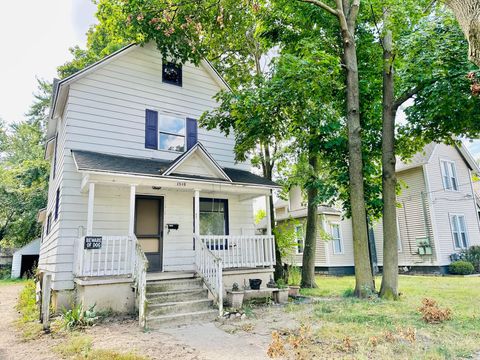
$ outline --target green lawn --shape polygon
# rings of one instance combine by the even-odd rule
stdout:
[[[8,285],[17,283],[21,283],[27,281],[26,279],[13,279],[7,278],[9,279],[0,279],[0,286],[4,285]]]
[[[336,277],[318,276],[317,283],[320,288],[302,290],[303,294],[323,298],[314,306],[314,310],[305,321],[314,329],[312,335],[313,339],[308,349],[309,354],[316,354],[319,358],[340,357],[360,359],[386,359],[390,358],[401,359],[444,359],[467,358],[480,352],[480,278],[409,276],[400,276],[401,299],[397,301],[385,301],[375,298],[368,300],[359,300],[345,295],[351,294],[354,284],[354,277]],[[426,297],[435,299],[442,308],[447,307],[452,310],[453,318],[441,324],[425,324],[418,310],[422,301]],[[380,287],[381,278],[377,278],[377,287]]]

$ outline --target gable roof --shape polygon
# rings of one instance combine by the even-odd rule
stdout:
[[[198,141],[195,145],[172,162],[168,169],[163,172],[163,175],[167,176],[170,175],[175,175],[176,169],[178,174],[186,175],[178,171],[180,167],[188,161],[193,155],[198,153],[203,159],[205,159],[213,172],[217,174],[220,179],[227,181],[232,181],[226,173],[208,152],[204,146]]]
[[[436,148],[440,144],[433,142],[426,145],[422,150],[415,154],[413,156],[408,162],[404,162],[397,158],[396,172],[400,172],[421,166],[429,162]],[[471,170],[480,175],[480,169],[476,162],[470,153],[467,149],[463,144],[459,144],[454,146],[454,147],[459,153],[462,158],[470,169]]]
[[[199,180],[214,182],[230,183],[241,185],[254,185],[271,188],[279,188],[280,186],[274,182],[267,179],[244,170],[228,168],[221,168],[230,180],[218,179],[212,179],[211,177],[183,174],[174,174],[166,175],[165,173],[178,159],[172,161],[156,159],[130,157],[100,153],[80,150],[72,150],[73,157],[78,171],[85,172],[119,173],[132,175],[165,178]]]
[[[47,138],[53,137],[56,129],[56,117],[59,113],[57,106],[59,104],[63,106],[66,100],[70,84],[84,77],[109,63],[114,60],[141,46],[143,46],[136,43],[131,43],[96,62],[73,74],[61,80],[54,78],[53,87],[52,99],[48,118],[49,120],[47,126]],[[212,77],[219,86],[224,90],[232,91],[228,84],[220,75],[210,62],[203,58],[200,63],[204,68]]]

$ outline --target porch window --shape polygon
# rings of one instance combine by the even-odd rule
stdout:
[[[332,223],[331,226],[331,233],[333,244],[333,253],[336,254],[342,254],[343,252],[343,245],[341,235],[340,223]]]
[[[185,149],[186,122],[185,118],[174,116],[159,114],[159,150],[165,150],[179,152],[184,152]]]
[[[295,228],[295,238],[297,243],[296,252],[298,254],[303,254],[304,250],[304,235],[303,226],[301,225],[296,225]]]
[[[465,218],[463,214],[450,214],[450,221],[452,236],[454,243],[455,249],[464,249],[468,247],[468,239],[466,229]]]
[[[458,183],[456,174],[455,161],[442,160],[440,161],[441,165],[442,179],[443,181],[444,189],[449,190],[458,191]]]
[[[226,199],[200,198],[200,235],[229,235],[228,210],[228,200]]]

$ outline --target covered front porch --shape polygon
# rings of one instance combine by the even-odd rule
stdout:
[[[156,160],[133,159],[85,152],[74,153],[75,162],[82,177],[80,190],[85,200],[86,214],[86,226],[80,228],[75,247],[74,277],[77,284],[125,281],[133,282],[136,290],[137,306],[141,309],[148,273],[178,273],[192,272],[202,279],[221,309],[225,287],[225,278],[240,279],[237,275],[261,273],[263,279],[268,279],[275,263],[275,242],[269,225],[265,235],[255,235],[253,200],[260,198],[266,203],[268,224],[270,224],[270,201],[272,188],[277,187],[246,171],[219,168],[199,146],[196,154],[189,159],[188,154],[179,162],[167,166]],[[132,168],[131,162],[139,169],[134,172],[119,172],[119,168]],[[159,176],[151,170],[160,166],[165,167]],[[192,167],[202,175],[193,175]],[[195,166],[185,160],[195,161]]]

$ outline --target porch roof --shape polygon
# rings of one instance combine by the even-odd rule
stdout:
[[[275,188],[281,187],[278,184],[263,177],[254,174],[248,171],[230,168],[221,168],[227,174],[231,181],[223,179],[194,175],[172,173],[168,175],[164,174],[176,160],[170,161],[166,160],[143,158],[130,157],[101,153],[79,150],[71,150],[76,164],[77,170],[82,171],[90,171],[110,173],[116,173],[145,176],[152,176],[162,178],[169,178],[173,179],[178,178],[185,179],[214,181],[220,183],[232,183],[264,186],[268,187]]]

